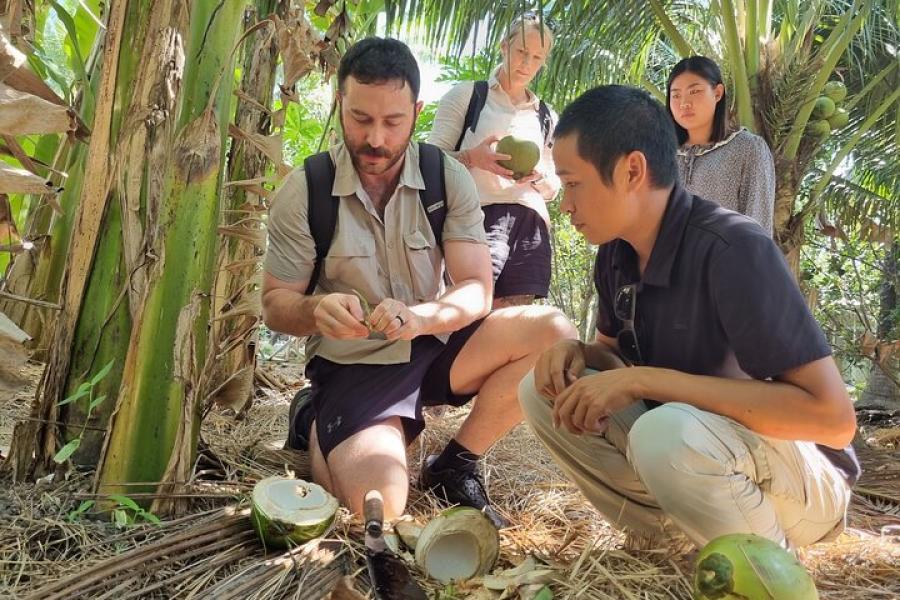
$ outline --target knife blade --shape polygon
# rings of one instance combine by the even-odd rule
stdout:
[[[366,560],[375,600],[427,600],[425,593],[412,577],[405,563],[391,551],[384,540],[383,529],[383,496],[375,489],[365,495],[364,506]]]

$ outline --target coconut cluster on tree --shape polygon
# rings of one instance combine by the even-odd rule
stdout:
[[[849,112],[841,106],[847,95],[847,89],[841,81],[834,80],[827,83],[823,90],[823,94],[816,99],[811,118],[807,126],[807,132],[813,137],[819,140],[825,140],[833,131],[845,127],[849,122]]]

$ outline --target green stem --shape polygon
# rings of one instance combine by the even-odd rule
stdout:
[[[760,57],[759,32],[759,7],[758,0],[747,0],[746,7],[746,29],[745,36],[746,72],[749,78],[751,89],[755,89]]]
[[[860,92],[856,94],[845,102],[843,108],[849,112],[854,108],[856,104],[866,97],[867,94],[898,67],[898,62],[892,62],[871,79],[869,81]]]
[[[721,4],[722,10],[722,20],[724,25],[726,50],[731,69],[737,108],[737,115],[739,123],[751,130],[756,131],[755,120],[753,112],[750,86],[740,38],[739,37],[733,0],[722,0]]]
[[[758,34],[761,39],[765,41],[769,40],[771,35],[772,13],[772,0],[759,0],[758,15]]]
[[[682,58],[694,55],[696,53],[691,46],[678,30],[667,14],[665,9],[660,0],[649,0],[651,8],[658,22],[669,38]]]

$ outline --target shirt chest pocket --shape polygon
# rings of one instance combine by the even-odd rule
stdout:
[[[354,289],[369,289],[372,285],[363,285],[364,282],[369,281],[376,277],[377,271],[375,261],[375,239],[369,234],[360,232],[359,234],[336,236],[324,261],[323,267],[325,278],[330,281],[339,281],[344,285],[348,285]]]
[[[433,241],[429,239],[419,231],[404,234],[404,244],[409,268],[413,294],[417,302],[426,302],[434,300],[439,293],[441,259]]]

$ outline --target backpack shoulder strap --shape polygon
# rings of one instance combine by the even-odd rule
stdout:
[[[552,123],[552,118],[550,110],[543,100],[540,100],[539,105],[538,114],[545,145],[551,145]]]
[[[311,276],[305,293],[310,294],[314,292],[321,272],[322,265],[331,245],[338,215],[339,199],[331,194],[335,177],[335,167],[329,152],[325,151],[311,156],[305,159],[304,166],[308,192],[308,220],[310,231],[315,243],[316,254],[313,272]]]
[[[459,151],[467,129],[471,129],[474,133],[482,110],[486,102],[488,90],[488,82],[484,80],[474,81],[473,91],[468,106],[460,136],[457,142],[454,150]]]
[[[440,148],[431,144],[419,143],[419,164],[425,187],[420,193],[420,197],[437,244],[442,246],[442,239],[443,227],[447,211],[446,200],[446,188],[444,168],[444,155]]]

